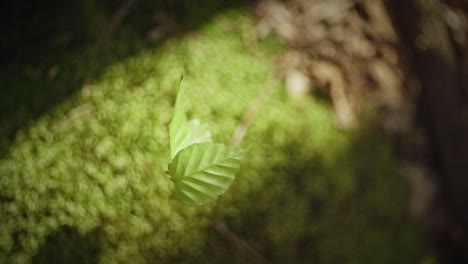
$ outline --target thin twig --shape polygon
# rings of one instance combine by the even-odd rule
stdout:
[[[249,258],[256,263],[265,264],[271,263],[268,260],[251,247],[246,241],[241,238],[235,233],[229,229],[229,228],[222,219],[217,219],[214,223],[215,230],[224,238],[234,245],[239,251],[242,255]]]
[[[248,129],[256,116],[264,105],[268,98],[270,98],[278,84],[277,79],[268,81],[258,96],[249,106],[243,116],[232,137],[229,145],[234,146],[238,146],[245,136]],[[265,264],[270,263],[267,259],[256,251],[244,240],[231,230],[228,227],[222,218],[216,218],[214,221],[214,227],[217,232],[236,247],[242,255],[246,256],[256,263]],[[219,205],[219,201],[218,199],[217,205]]]
[[[254,119],[264,105],[268,98],[272,95],[275,88],[278,84],[278,82],[275,78],[275,80],[270,80],[260,92],[259,96],[251,103],[245,112],[239,124],[234,132],[229,145],[233,146],[237,146],[242,141],[246,134],[248,129],[252,123]]]
[[[107,24],[103,29],[100,36],[98,43],[102,42],[101,41],[106,39],[109,35],[113,33],[118,26],[122,23],[124,19],[128,14],[132,7],[138,0],[128,0],[120,5],[117,9],[113,14],[110,21]]]

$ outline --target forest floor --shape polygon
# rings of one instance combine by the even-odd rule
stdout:
[[[310,33],[295,32],[288,9],[268,0],[254,8],[250,6],[223,5],[215,1],[207,1],[203,7],[188,1],[173,2],[129,1],[120,6],[92,1],[73,1],[60,7],[46,2],[33,11],[18,6],[17,11],[31,17],[30,23],[19,22],[8,31],[4,47],[16,52],[5,53],[7,59],[0,76],[2,84],[0,134],[0,263],[11,263],[274,263],[433,263],[433,259],[425,249],[421,226],[408,215],[409,189],[403,177],[388,132],[400,129],[407,122],[394,117],[408,105],[399,89],[406,80],[400,79],[398,53],[391,44],[393,33],[377,22],[377,28],[367,28],[362,10],[344,4],[331,9],[344,12],[322,18],[315,28],[306,28]],[[171,117],[179,79],[183,72],[189,99],[188,114],[200,118],[209,124],[217,141],[227,143],[237,139],[249,151],[238,176],[230,188],[216,203],[205,206],[188,206],[170,199],[171,183],[165,173],[170,157],[167,127]],[[311,33],[320,42],[304,41]],[[362,104],[363,98],[372,98],[373,104]]]

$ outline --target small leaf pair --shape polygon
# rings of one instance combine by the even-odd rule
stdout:
[[[233,181],[240,167],[240,163],[243,157],[243,151],[236,147],[229,147],[212,141],[212,136],[206,125],[197,120],[188,121],[184,109],[184,98],[185,96],[181,78],[179,89],[175,105],[174,115],[169,125],[169,131],[172,162],[169,165],[169,170],[171,177],[175,184],[175,188],[173,197],[185,203],[190,204],[202,205],[216,200],[218,196],[224,193]]]

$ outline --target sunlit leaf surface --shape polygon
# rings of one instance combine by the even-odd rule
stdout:
[[[212,136],[207,124],[201,123],[198,119],[194,119],[194,120],[189,121],[188,125],[189,133],[189,137],[188,135],[189,140],[188,145],[184,145],[180,148],[184,148],[189,145],[197,143],[212,142]]]
[[[202,205],[216,200],[218,196],[225,192],[234,179],[236,174],[240,167],[240,162],[243,155],[242,151],[238,148],[228,147],[222,144],[214,143],[198,143],[190,146],[180,151],[169,165],[169,170],[175,183],[175,188],[174,197],[185,203]]]
[[[199,120],[194,120],[188,121],[186,116],[184,107],[185,93],[184,88],[181,80],[181,83],[176,101],[175,107],[174,114],[169,126],[170,141],[171,151],[171,158],[174,158],[178,152],[186,147],[195,143],[210,142],[212,141],[211,133],[210,132],[205,124],[201,124]]]
[[[181,82],[178,93],[175,105],[174,114],[172,119],[169,125],[170,145],[171,149],[171,157],[174,158],[178,151],[182,149],[188,145],[190,139],[189,136],[189,130],[187,118],[184,111],[184,90],[182,84],[182,79]]]

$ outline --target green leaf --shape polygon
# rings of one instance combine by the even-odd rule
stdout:
[[[207,124],[201,123],[198,119],[194,119],[194,120],[189,121],[188,125],[189,133],[189,144],[182,147],[180,148],[184,148],[190,145],[197,143],[212,142],[212,136]]]
[[[211,134],[206,125],[201,124],[199,120],[193,120],[188,123],[185,113],[184,101],[185,93],[182,83],[182,78],[181,78],[178,95],[176,100],[174,114],[169,126],[170,145],[171,151],[171,158],[174,158],[179,151],[193,144],[197,143],[208,142],[212,142],[212,138]]]
[[[234,179],[240,167],[240,163],[243,157],[243,151],[238,148],[228,147],[222,144],[214,143],[196,143],[180,151],[169,165],[169,170],[175,185],[174,197],[184,203],[202,205],[216,200],[218,196],[225,192]]]

